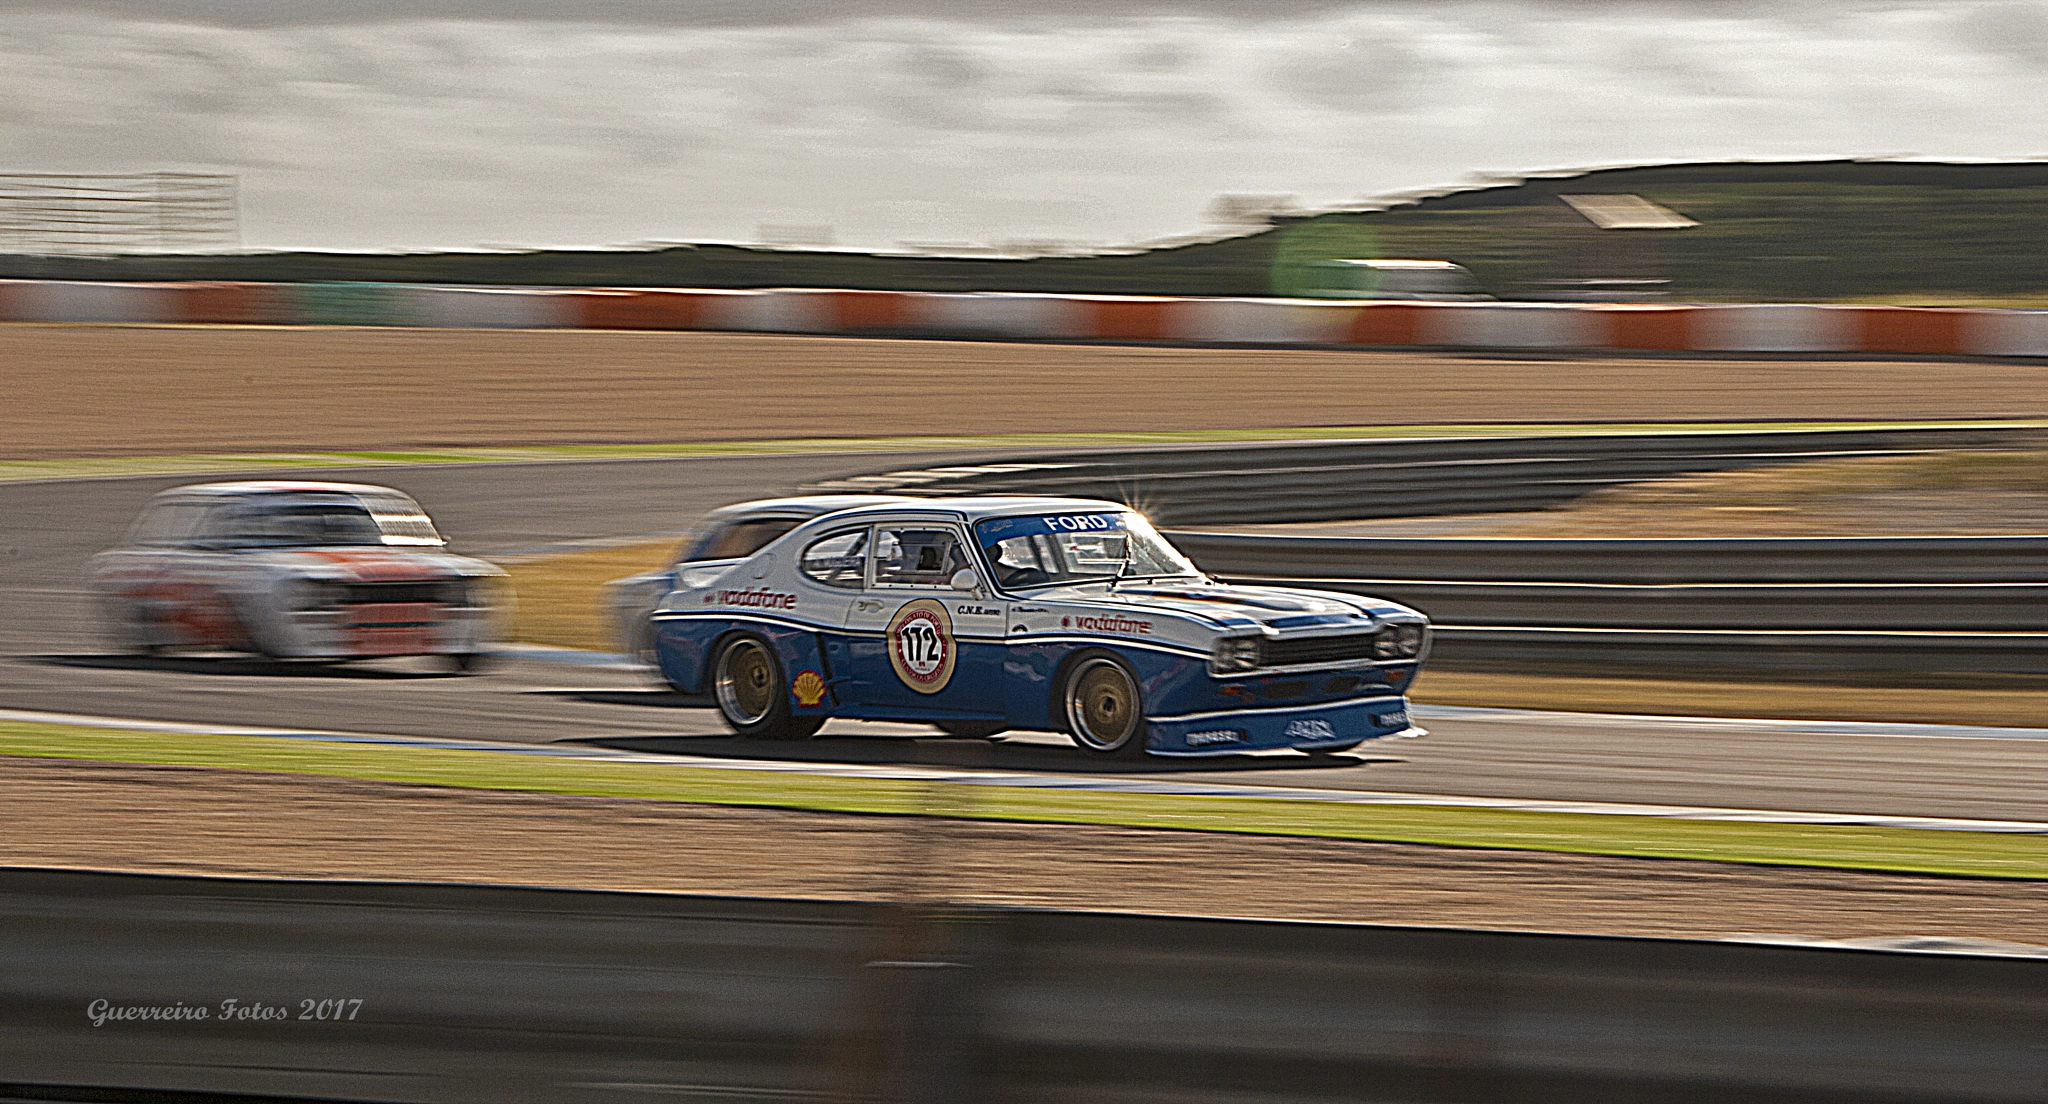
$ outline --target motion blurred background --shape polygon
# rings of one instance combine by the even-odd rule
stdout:
[[[1792,7],[1746,0],[1434,0],[959,4],[590,0],[571,6],[490,0],[15,0],[0,3],[0,66],[11,92],[0,112],[0,171],[49,173],[204,172],[236,177],[239,228],[197,243],[205,251],[375,250],[375,257],[244,256],[185,262],[5,261],[0,277],[354,279],[495,283],[876,287],[1258,296],[1300,289],[1300,265],[1331,257],[1424,256],[1460,261],[1502,298],[1662,297],[2028,304],[2048,285],[2048,164],[2048,45],[2048,5],[2036,0],[1821,0]],[[1599,228],[1557,195],[1635,193],[1700,225],[1673,232]],[[650,248],[682,242],[736,245],[637,253],[527,253],[531,249]],[[1569,178],[1586,167],[1690,163]],[[15,244],[0,230],[0,253],[80,252]],[[390,257],[419,250],[496,251],[480,256]]]

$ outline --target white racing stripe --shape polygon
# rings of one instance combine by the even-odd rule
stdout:
[[[121,730],[250,736],[439,750],[481,751],[607,762],[655,763],[687,768],[793,774],[873,780],[918,781],[1029,789],[1180,796],[1257,798],[1367,805],[1427,806],[1512,811],[1825,826],[1856,826],[2013,834],[2048,834],[2048,823],[2034,822],[1504,798],[1393,792],[1324,790],[1121,777],[973,771],[936,767],[718,759],[625,752],[579,745],[498,743],[383,734],[229,726],[100,717],[71,714],[0,710],[0,721],[57,724]]]
[[[1620,722],[1639,727],[1740,727],[1815,734],[1927,739],[2003,739],[2048,740],[2048,728],[2034,728],[1800,719],[1741,718],[1691,716],[1564,712],[1500,708],[1417,704],[1411,705],[1413,715],[1435,719],[1463,719],[1489,721],[1612,726]]]

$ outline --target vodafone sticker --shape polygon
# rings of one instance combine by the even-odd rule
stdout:
[[[892,666],[900,679],[913,690],[926,694],[937,693],[948,684],[955,668],[957,647],[949,614],[942,603],[929,599],[920,599],[906,604],[897,611],[888,626],[887,641]]]

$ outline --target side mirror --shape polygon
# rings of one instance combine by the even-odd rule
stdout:
[[[969,592],[979,590],[981,583],[980,577],[976,571],[970,568],[958,571],[951,577],[950,584],[954,590]]]

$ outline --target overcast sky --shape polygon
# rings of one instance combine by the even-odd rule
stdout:
[[[220,170],[241,176],[244,237],[249,246],[355,248],[618,244],[656,240],[754,240],[761,225],[830,225],[840,245],[1050,238],[1112,245],[1194,230],[1218,192],[1289,193],[1316,207],[1503,172],[1674,159],[1864,155],[1978,158],[2048,156],[2048,0],[1706,0],[1195,0],[1147,2],[838,0],[0,0],[0,171]]]

